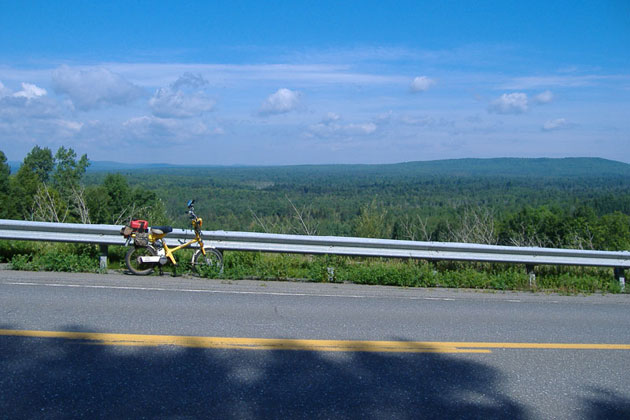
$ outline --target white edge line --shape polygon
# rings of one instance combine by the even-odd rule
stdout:
[[[429,300],[454,301],[457,299],[449,298],[423,297],[382,296],[353,295],[318,294],[300,293],[274,292],[250,291],[228,291],[200,289],[174,289],[154,287],[120,286],[92,285],[68,284],[39,283],[23,282],[1,282],[0,284],[23,286],[63,287],[72,288],[100,289],[121,290],[156,291],[195,293],[224,294],[262,295],[281,296],[316,297],[330,297],[343,298],[366,299],[387,299],[392,298],[396,299],[417,300]]]

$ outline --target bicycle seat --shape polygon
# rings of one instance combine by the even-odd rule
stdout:
[[[172,232],[173,228],[170,226],[152,226],[151,229],[151,234],[158,235],[166,234]]]

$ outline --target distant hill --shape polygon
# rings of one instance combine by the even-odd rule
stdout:
[[[160,163],[143,164],[131,163],[123,163],[111,161],[90,161],[90,165],[88,168],[88,172],[106,172],[127,171],[139,169],[166,168],[179,167],[179,165]],[[16,173],[22,163],[17,161],[8,161],[12,173]]]
[[[87,171],[92,171],[96,172],[105,171],[107,172],[112,171],[117,171],[122,170],[126,171],[138,169],[154,169],[164,168],[179,167],[180,165],[161,163],[141,164],[143,163],[123,163],[111,161],[91,161]]]
[[[532,176],[555,177],[630,176],[630,164],[599,158],[493,158],[491,159],[464,159],[401,163],[400,166],[409,168],[419,173],[461,176]]]
[[[271,175],[305,174],[322,175],[327,174],[371,176],[369,175],[414,176],[439,176],[474,177],[478,176],[527,177],[630,177],[630,164],[599,158],[490,158],[486,159],[467,158],[459,159],[408,162],[392,164],[336,164],[269,166],[225,166],[181,165],[162,163],[145,164],[141,163],[123,163],[111,161],[91,161],[87,172],[123,172],[148,171],[175,172],[182,175],[194,169],[196,173],[207,171],[214,173],[226,171],[254,171]],[[13,174],[17,171],[21,162],[9,161]]]

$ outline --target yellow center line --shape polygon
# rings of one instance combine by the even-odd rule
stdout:
[[[290,339],[244,338],[130,334],[20,330],[12,330],[0,329],[0,336],[48,338],[75,340],[85,344],[120,346],[177,346],[195,348],[225,349],[274,350],[288,350],[342,352],[387,352],[410,353],[490,353],[492,349],[554,349],[577,350],[630,350],[630,344],[590,344],[568,343],[511,343],[489,342],[441,342],[330,340]]]

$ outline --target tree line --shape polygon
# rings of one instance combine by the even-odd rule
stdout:
[[[527,246],[614,250],[630,250],[630,177],[625,165],[597,160],[543,161],[544,173],[537,173],[541,166],[529,161],[457,162],[459,173],[453,176],[448,162],[425,166],[413,164],[389,165],[334,165],[254,168],[167,168],[127,171],[123,173],[87,172],[89,161],[86,155],[78,157],[72,149],[60,148],[56,152],[35,146],[12,175],[4,154],[0,150],[0,218],[87,223],[125,224],[132,217],[148,219],[151,224],[170,224],[187,228],[185,204],[188,199],[198,199],[197,213],[205,219],[204,228],[279,233],[373,237],[407,240],[463,242]],[[496,169],[493,173],[484,163]]]
[[[133,217],[143,217],[166,222],[166,211],[162,202],[156,194],[141,187],[131,188],[125,176],[118,174],[109,174],[97,185],[85,185],[84,179],[86,171],[90,163],[87,155],[78,156],[72,148],[60,147],[54,154],[49,148],[36,146],[26,155],[18,170],[12,175],[4,152],[0,151],[0,218],[68,223],[90,223],[123,224]]]

